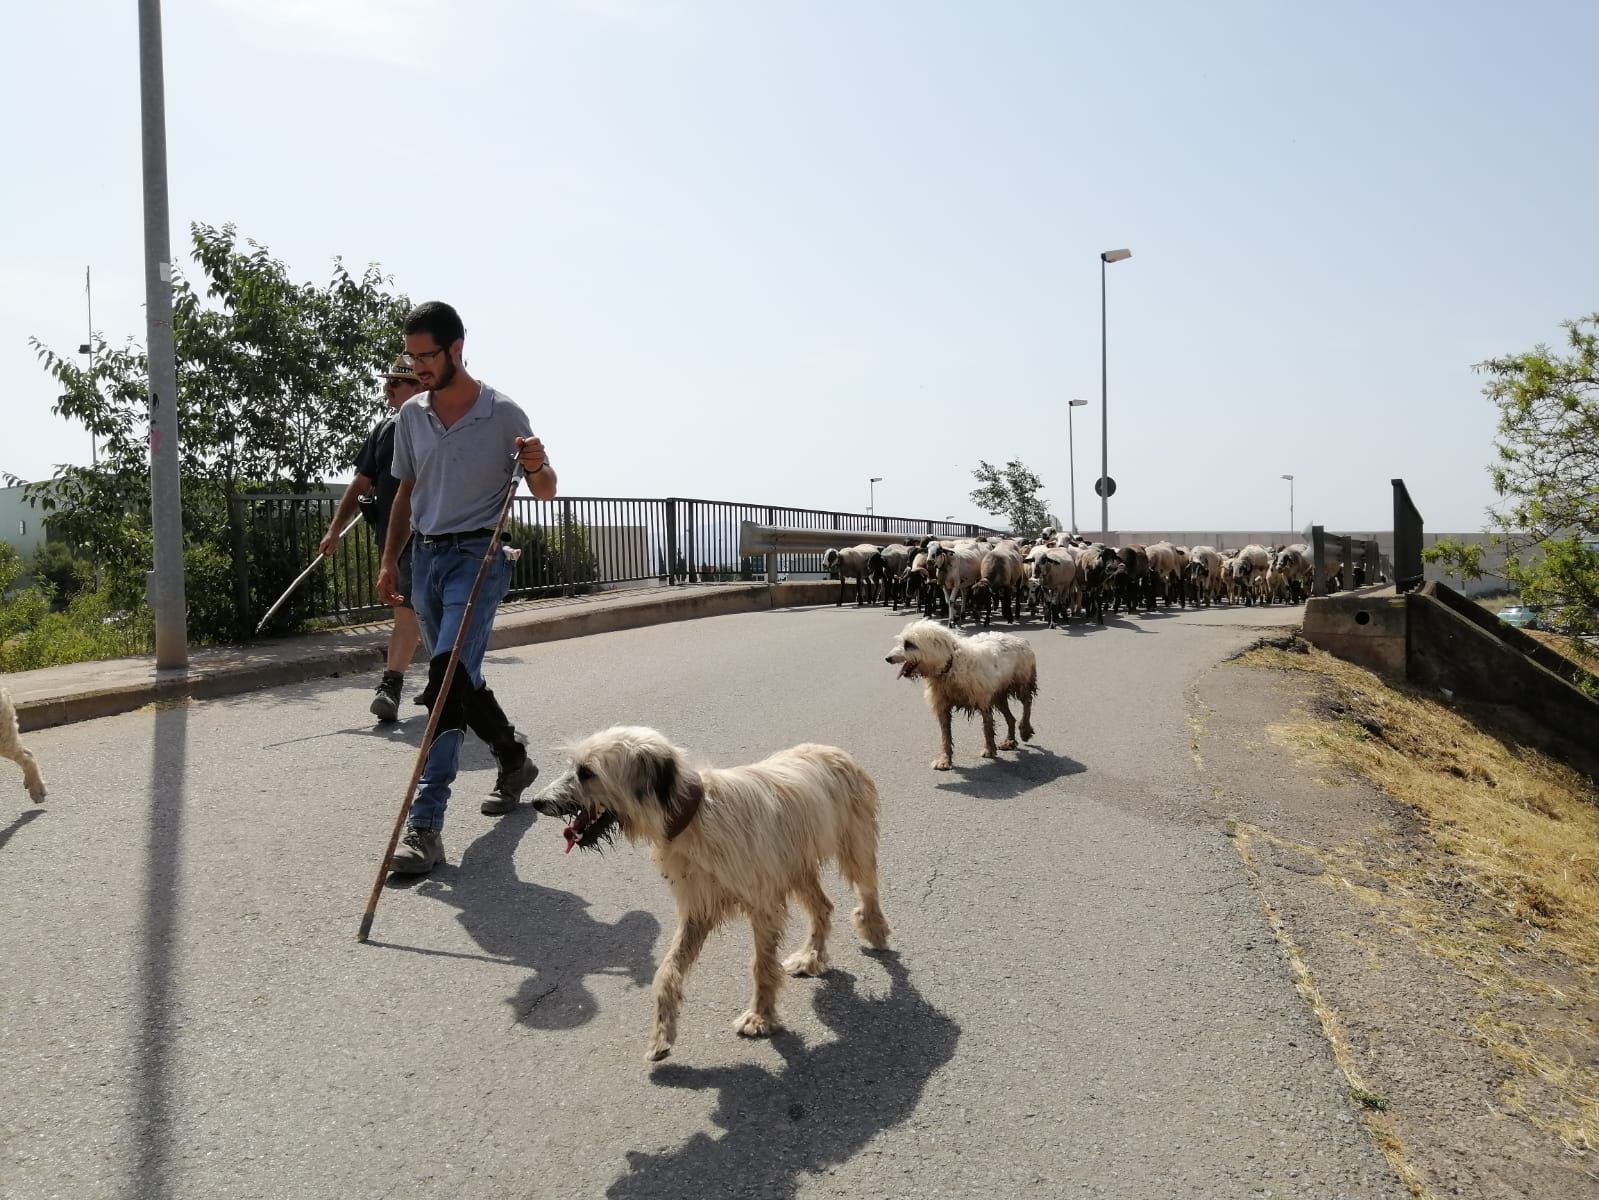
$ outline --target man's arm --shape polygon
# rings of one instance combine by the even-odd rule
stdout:
[[[331,557],[337,546],[341,532],[354,516],[361,497],[373,491],[373,480],[357,473],[342,496],[328,527],[327,532],[319,544],[319,549],[324,557]]]
[[[398,585],[398,560],[411,536],[411,497],[414,481],[408,479],[400,481],[391,507],[386,537],[377,584],[379,599],[389,606],[398,606],[404,598],[394,590]]]

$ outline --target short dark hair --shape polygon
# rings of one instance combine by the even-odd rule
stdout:
[[[438,301],[429,301],[415,306],[405,318],[402,332],[406,335],[424,333],[431,335],[438,346],[447,348],[457,340],[464,339],[465,331],[461,318],[451,305]]]

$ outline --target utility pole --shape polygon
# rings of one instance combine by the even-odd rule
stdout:
[[[139,29],[147,329],[148,385],[153,559],[148,588],[155,624],[155,656],[157,669],[184,669],[188,667],[178,420],[173,315],[161,21],[159,0],[139,0]]]

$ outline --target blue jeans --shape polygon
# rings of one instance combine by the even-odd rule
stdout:
[[[466,611],[467,601],[490,542],[486,535],[457,542],[431,546],[416,536],[413,567],[414,606],[427,644],[434,655],[448,653],[453,647]],[[458,772],[460,755],[466,732],[462,729],[439,730],[428,754],[408,823],[413,828],[442,829],[451,786]],[[510,587],[512,566],[502,551],[497,551],[490,565],[463,641],[457,672],[466,674],[473,688],[483,687],[482,665],[497,608]]]

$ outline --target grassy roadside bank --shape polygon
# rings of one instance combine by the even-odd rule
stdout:
[[[1269,734],[1312,772],[1359,775],[1414,812],[1421,844],[1412,851],[1351,863],[1335,852],[1322,854],[1323,880],[1469,981],[1477,1001],[1469,1021],[1472,1038],[1512,1068],[1493,1102],[1555,1138],[1599,1173],[1599,924],[1599,789],[1592,780],[1523,743],[1487,711],[1451,706],[1418,693],[1389,688],[1372,674],[1324,654],[1259,648],[1240,660],[1247,666],[1299,673],[1313,680],[1316,699],[1299,718],[1273,727]]]

